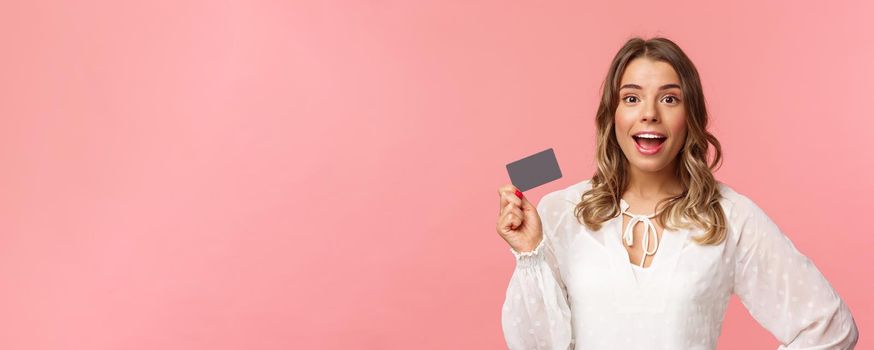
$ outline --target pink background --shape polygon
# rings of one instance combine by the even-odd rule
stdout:
[[[700,69],[716,135],[724,145],[725,164],[716,177],[760,204],[805,254],[812,258],[853,311],[865,345],[867,327],[873,325],[871,267],[874,125],[871,103],[874,51],[871,1],[766,3],[748,0],[719,3],[602,1],[595,3],[479,1],[184,1],[6,1],[0,10],[0,121],[0,349],[504,349],[499,311],[515,261],[495,231],[498,186],[508,182],[504,164],[549,147],[555,148],[565,177],[526,193],[532,199],[590,177],[593,171],[593,121],[600,83],[616,50],[632,35],[664,35],[678,42]],[[725,321],[719,348],[775,348],[777,343],[733,297]]]

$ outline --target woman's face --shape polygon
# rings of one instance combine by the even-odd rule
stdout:
[[[678,153],[684,145],[686,136],[686,114],[679,77],[671,65],[662,61],[656,61],[646,58],[636,58],[629,63],[620,80],[619,101],[615,114],[615,135],[622,150],[631,166],[643,172],[659,172],[669,166],[673,167]]]

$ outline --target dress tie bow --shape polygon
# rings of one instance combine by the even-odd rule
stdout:
[[[627,204],[622,206],[622,213],[631,217],[622,236],[627,246],[633,246],[633,230],[635,225],[639,222],[641,222],[645,225],[642,240],[642,248],[644,255],[641,259],[640,263],[640,267],[643,267],[646,257],[655,254],[658,248],[658,239],[656,227],[650,219],[654,217],[656,214],[646,215],[638,215],[630,213],[625,210],[627,208]],[[654,244],[652,251],[648,250],[650,234],[652,235]]]

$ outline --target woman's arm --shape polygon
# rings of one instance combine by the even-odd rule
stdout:
[[[510,281],[502,311],[502,327],[505,339],[509,349],[570,349],[573,343],[570,311],[567,299],[567,292],[561,277],[558,262],[552,244],[554,236],[554,211],[560,210],[547,195],[543,197],[537,207],[539,214],[542,219],[544,234],[540,243],[534,251],[519,253],[510,248],[516,259],[516,266]]]
[[[853,349],[858,339],[858,330],[848,307],[809,258],[802,254],[760,207],[747,198],[742,213],[732,213],[745,216],[739,227],[739,239],[735,258],[734,291],[753,317],[783,344],[777,349]]]

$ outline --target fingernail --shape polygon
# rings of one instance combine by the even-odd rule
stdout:
[[[522,199],[523,197],[523,196],[522,192],[517,189],[515,190],[515,194],[518,198]]]

